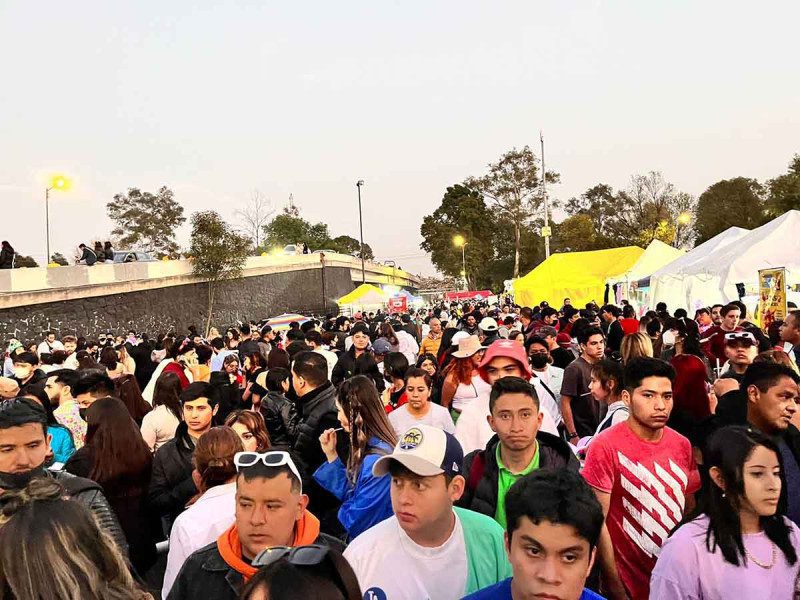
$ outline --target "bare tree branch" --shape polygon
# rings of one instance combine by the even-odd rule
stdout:
[[[261,244],[263,228],[270,220],[277,210],[272,207],[272,202],[258,190],[252,190],[248,203],[242,208],[236,210],[234,214],[240,225],[239,231],[252,240],[254,247],[258,248]]]

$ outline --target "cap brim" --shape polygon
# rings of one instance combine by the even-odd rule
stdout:
[[[417,475],[424,477],[435,476],[445,472],[441,467],[434,465],[428,461],[412,454],[394,454],[384,456],[378,459],[373,465],[372,472],[374,476],[379,477],[388,474],[392,460],[396,461]]]

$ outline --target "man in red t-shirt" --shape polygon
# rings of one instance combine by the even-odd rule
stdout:
[[[743,328],[738,326],[741,316],[741,310],[736,304],[728,304],[721,309],[721,321],[719,324],[709,328],[702,336],[700,341],[702,349],[709,360],[712,368],[717,368],[717,359],[720,367],[727,361],[725,354],[725,334],[727,333],[743,331]]]
[[[638,358],[630,361],[625,368],[622,398],[629,406],[629,418],[603,432],[591,441],[582,475],[592,487],[607,517],[598,548],[604,583],[604,592],[610,600],[630,598],[637,600],[648,598],[650,576],[662,546],[671,531],[694,504],[693,494],[700,488],[700,478],[689,441],[666,425],[673,405],[672,392],[675,371],[669,363],[653,358]]]

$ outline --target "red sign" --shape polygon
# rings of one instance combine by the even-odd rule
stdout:
[[[403,296],[397,296],[389,299],[388,305],[388,309],[390,314],[404,313],[407,312],[407,298]]]
[[[447,292],[445,295],[446,301],[485,300],[494,294],[491,290],[480,290],[478,291],[469,291]]]

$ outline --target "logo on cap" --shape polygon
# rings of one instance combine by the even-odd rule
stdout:
[[[399,444],[399,448],[403,450],[412,450],[418,447],[423,440],[423,434],[421,430],[417,428],[412,428],[405,433]]]

